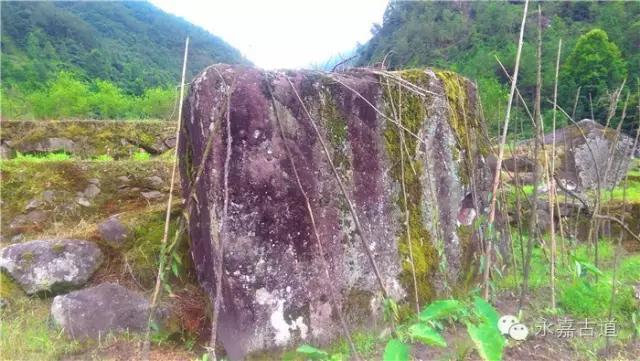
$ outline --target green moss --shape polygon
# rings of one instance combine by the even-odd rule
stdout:
[[[431,285],[431,277],[437,266],[437,253],[433,239],[423,222],[423,215],[421,205],[423,197],[422,190],[423,188],[419,177],[423,170],[423,165],[414,158],[419,144],[417,138],[405,131],[404,137],[409,156],[402,146],[400,140],[400,127],[387,121],[384,133],[386,149],[392,164],[390,173],[396,182],[401,184],[403,171],[407,198],[406,206],[403,194],[399,193],[397,203],[402,210],[407,209],[409,214],[409,226],[404,228],[399,235],[399,254],[403,261],[400,281],[410,295],[414,294],[413,270],[410,261],[410,249],[413,257],[418,290],[418,296],[421,302],[427,302],[435,295]],[[393,109],[391,105],[395,106],[397,113],[401,115],[400,123],[410,132],[414,134],[418,133],[427,116],[426,107],[422,98],[414,93],[401,89],[397,91],[387,87],[383,83],[385,100],[387,116],[393,117]],[[415,84],[425,84],[427,80],[425,72],[418,70],[408,70],[401,73],[402,78]],[[402,169],[401,157],[405,158],[404,169]]]
[[[65,247],[63,243],[57,243],[53,245],[52,248],[53,253],[58,254],[64,253]]]
[[[133,236],[126,246],[123,255],[130,264],[134,273],[140,282],[147,287],[151,287],[154,283],[160,260],[160,254],[163,248],[162,241],[164,233],[165,215],[164,209],[159,209],[158,211],[148,212],[132,218],[127,221],[128,226],[133,229]],[[175,254],[178,261],[176,266],[180,265],[184,265],[189,261],[188,246],[183,233],[182,237],[179,241]],[[168,242],[172,243],[177,227],[177,220],[181,210],[175,208],[170,221]],[[170,259],[169,262],[174,262],[176,259]]]
[[[450,111],[448,112],[449,122],[452,128],[456,142],[453,158],[457,160],[461,153],[466,155],[463,160],[464,166],[459,167],[459,174],[464,184],[469,184],[470,176],[466,170],[471,169],[471,160],[468,155],[474,146],[470,138],[469,132],[473,129],[475,124],[471,124],[468,122],[475,121],[467,116],[467,98],[466,89],[463,84],[463,80],[455,73],[448,71],[439,71],[435,73],[442,82],[449,106]],[[465,152],[462,150],[470,150]]]
[[[91,158],[106,154],[115,158],[126,158],[139,147],[145,147],[152,148],[158,141],[172,137],[175,133],[175,124],[161,121],[111,121],[107,120],[93,121],[73,120],[75,121],[9,121],[3,122],[2,139],[11,141],[15,149],[28,151],[33,149],[33,145],[51,138],[63,138],[71,140],[76,144],[76,157],[85,158]]]
[[[349,290],[349,293],[345,296],[342,307],[343,314],[352,320],[357,321],[370,318],[370,305],[371,301],[374,296],[371,292],[357,289],[353,289]]]
[[[346,154],[347,132],[347,123],[334,102],[330,90],[326,87],[322,87],[321,95],[320,117],[322,121],[324,121],[327,132],[326,138],[331,146],[334,165],[339,169],[346,169],[350,168],[350,163],[348,155]]]
[[[22,266],[26,267],[30,265],[33,261],[34,259],[34,255],[32,252],[28,251],[26,252],[25,252],[20,255],[20,261]]]
[[[156,159],[146,161],[123,160],[115,161],[89,161],[69,160],[26,163],[14,160],[0,162],[0,174],[2,181],[3,202],[0,206],[3,217],[1,218],[3,234],[9,231],[9,225],[18,215],[23,213],[25,205],[32,199],[42,200],[42,193],[48,190],[56,192],[53,204],[45,204],[45,209],[57,209],[55,215],[58,226],[71,230],[79,225],[78,218],[82,216],[83,224],[91,224],[115,213],[148,206],[148,202],[136,192],[123,192],[120,187],[124,184],[117,177],[128,176],[131,180],[126,185],[131,188],[145,189],[148,185],[144,178],[156,175],[168,180],[172,162]],[[92,178],[99,179],[101,192],[93,199],[91,208],[69,208],[60,206],[71,203],[77,198],[76,192],[83,192]],[[32,236],[39,232],[46,233],[50,224],[45,222],[21,232],[27,236]],[[91,236],[91,234],[76,234],[76,236],[83,237]],[[58,231],[51,229],[50,234]]]

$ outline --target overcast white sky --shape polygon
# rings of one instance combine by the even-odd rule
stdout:
[[[357,42],[364,43],[371,37],[370,29],[375,22],[381,24],[384,11],[388,0],[285,0],[203,0],[199,1],[191,0],[151,0],[151,2],[165,11],[180,16],[220,37],[233,46],[257,66],[267,69],[284,68],[300,68],[324,62],[330,57],[353,49]]]

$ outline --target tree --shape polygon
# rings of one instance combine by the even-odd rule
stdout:
[[[606,32],[600,29],[594,29],[580,37],[564,65],[565,84],[566,88],[574,92],[580,86],[582,97],[581,105],[577,114],[582,117],[588,117],[590,113],[589,94],[593,101],[594,111],[599,121],[604,121],[603,117],[609,104],[608,94],[618,87],[627,75],[627,68],[619,49],[614,43],[610,41]],[[566,97],[571,98],[567,91]]]

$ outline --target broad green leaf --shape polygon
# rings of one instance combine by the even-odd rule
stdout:
[[[449,317],[454,314],[460,312],[464,308],[464,304],[456,300],[451,299],[449,300],[438,300],[433,302],[420,312],[419,317],[420,321],[425,321],[436,320],[445,318]]]
[[[499,318],[500,317],[498,313],[492,305],[488,303],[483,299],[476,296],[474,299],[474,309],[477,315],[483,318],[492,326],[497,330],[497,326]]]
[[[409,361],[409,346],[401,341],[397,339],[393,338],[393,339],[389,340],[385,348],[383,357],[383,361]]]
[[[306,344],[299,346],[296,350],[296,352],[304,355],[310,359],[315,360],[325,360],[329,358],[329,354],[327,352]]]
[[[602,276],[604,275],[602,271],[594,265],[590,263],[584,262],[580,262],[580,263],[584,269],[598,275]]]
[[[426,344],[433,346],[446,347],[447,345],[445,340],[436,330],[429,326],[423,323],[419,323],[413,325],[408,328],[409,335],[412,339],[416,339]]]
[[[572,255],[572,259],[576,262],[576,272],[579,276],[580,275],[582,274],[581,269],[582,268],[587,271],[589,271],[593,273],[598,275],[603,276],[603,272],[597,267],[593,264],[582,260]]]
[[[475,345],[478,352],[484,361],[501,361],[505,344],[505,339],[500,333],[495,324],[490,324],[487,322],[483,322],[479,325],[475,325],[471,323],[467,323],[467,331]]]

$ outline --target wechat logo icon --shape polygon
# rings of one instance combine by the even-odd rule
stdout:
[[[513,339],[519,341],[523,341],[527,339],[528,333],[528,329],[525,324],[520,323],[516,317],[511,315],[506,315],[501,317],[498,321],[498,328],[503,335],[509,335]]]

